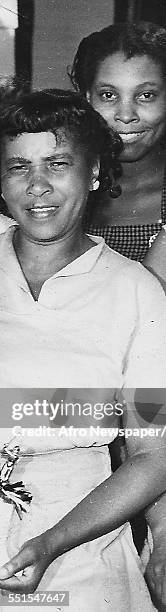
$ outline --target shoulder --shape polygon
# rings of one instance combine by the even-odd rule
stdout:
[[[3,269],[5,263],[5,269],[6,267],[6,262],[8,258],[9,254],[13,249],[13,234],[15,230],[15,227],[17,224],[12,223],[12,225],[8,226],[2,230],[0,226],[0,268]]]
[[[123,298],[124,302],[132,300],[135,295],[134,300],[142,311],[149,310],[153,304],[153,308],[157,307],[158,312],[161,308],[166,317],[166,297],[162,287],[158,280],[140,263],[129,259],[114,251],[105,245],[102,252],[102,259],[101,263],[104,269],[109,271],[110,287],[112,282],[114,284],[119,284],[123,293]]]
[[[159,284],[149,271],[147,271],[141,263],[130,259],[113,250],[105,244],[102,253],[102,260],[103,266],[106,266],[110,268],[110,272],[114,275],[118,275],[118,277],[122,277],[121,276],[130,278],[134,284],[145,282],[152,284],[159,285]]]
[[[0,234],[5,233],[8,228],[14,225],[16,225],[16,222],[12,219],[6,216],[1,213],[0,216]]]

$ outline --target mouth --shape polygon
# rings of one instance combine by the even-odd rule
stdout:
[[[146,133],[146,131],[141,131],[143,132],[139,132],[119,133],[119,134],[123,142],[129,144],[135,142],[136,142],[140,139],[143,138]]]
[[[34,206],[36,207],[28,208],[27,210],[28,214],[29,214],[36,218],[41,219],[49,217],[55,213],[56,213],[59,208],[59,206],[41,207],[40,207]]]

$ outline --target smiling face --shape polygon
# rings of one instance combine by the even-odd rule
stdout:
[[[123,53],[118,52],[108,57],[103,61],[100,64],[90,91],[87,94],[87,99],[92,105],[105,119],[110,127],[117,131],[122,138],[124,145],[124,149],[121,155],[121,160],[130,162],[138,160],[142,158],[150,152],[159,142],[163,135],[166,128],[166,87],[160,66],[148,56],[135,56],[128,60],[124,57]]]
[[[89,190],[91,186],[93,171],[90,166],[83,151],[73,142],[65,137],[57,140],[52,132],[42,132],[38,133],[24,133],[15,137],[5,137],[2,144],[1,173],[1,182],[3,194],[9,210],[25,235],[35,241],[47,241],[59,239],[70,234],[80,226]]]

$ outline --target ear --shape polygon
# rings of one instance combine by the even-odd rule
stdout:
[[[98,159],[93,163],[92,167],[91,172],[90,191],[93,191],[95,189],[94,186],[97,181],[99,187],[98,176],[99,178],[100,166],[100,160]]]

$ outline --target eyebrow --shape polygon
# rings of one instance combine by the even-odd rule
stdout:
[[[154,81],[143,81],[145,82],[140,83],[135,86],[135,88],[144,87],[142,86],[158,87],[158,82]],[[96,87],[112,87],[113,89],[117,89],[117,85],[112,85],[114,84],[110,82],[112,81],[107,82],[103,81],[98,81],[100,82],[96,83]]]
[[[70,161],[73,161],[73,155],[67,151],[63,150],[65,151],[61,153],[56,152],[53,154],[44,158],[43,157],[43,161],[53,161],[57,159],[55,158],[62,159],[65,157]]]
[[[56,152],[53,154],[52,155],[41,158],[41,162],[54,161],[57,159],[63,159],[65,156],[69,161],[73,161],[73,157],[70,153],[66,151],[67,152],[63,151],[65,152],[61,153]],[[10,158],[7,158],[6,162],[7,164],[16,163],[24,163],[29,164],[34,163],[29,159],[25,158],[21,156],[14,156]]]
[[[8,158],[6,159],[7,163],[11,163],[20,162],[25,163],[26,161],[26,164],[28,160],[20,156],[14,156],[10,158]]]

